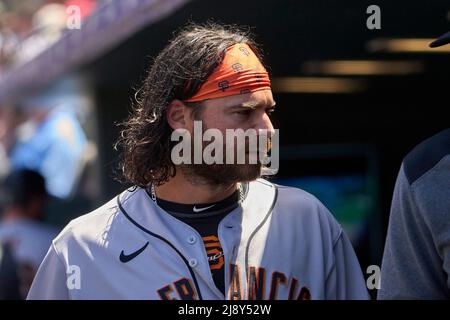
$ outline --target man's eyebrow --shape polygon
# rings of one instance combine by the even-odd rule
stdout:
[[[233,108],[249,108],[254,109],[263,105],[259,102],[255,101],[247,101],[230,107]],[[271,105],[265,107],[268,109],[273,108],[274,108],[276,104],[275,100]]]

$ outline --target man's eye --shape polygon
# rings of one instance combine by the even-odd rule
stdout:
[[[268,115],[272,115],[275,111],[275,108],[270,109],[266,110],[266,112]]]
[[[249,114],[253,111],[251,110],[246,110],[242,111],[237,111],[234,113],[241,115],[251,115]]]

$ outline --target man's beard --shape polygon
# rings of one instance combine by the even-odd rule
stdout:
[[[239,182],[250,182],[260,177],[262,165],[260,163],[252,164],[203,164],[183,164],[179,166],[180,170],[187,179],[196,184],[219,185],[228,185]]]
[[[231,163],[226,163],[227,148],[224,145],[222,163],[217,163],[207,164],[202,161],[201,163],[195,165],[192,158],[191,164],[183,164],[179,165],[179,168],[185,177],[193,183],[198,184],[204,184],[214,186],[227,186],[234,183],[243,182],[249,182],[261,177],[262,165],[255,152],[255,150],[249,150],[248,140],[246,140],[244,150],[242,145],[238,147],[235,140],[235,147],[233,152],[234,156],[234,161]],[[238,154],[242,154],[245,158],[244,163],[238,162]],[[205,142],[202,147],[202,156],[205,147],[209,144]],[[250,155],[244,152],[248,152],[252,153],[251,162],[250,159]],[[193,142],[190,150],[194,150]],[[204,131],[208,130],[205,126]]]

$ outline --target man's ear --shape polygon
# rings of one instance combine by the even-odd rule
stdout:
[[[177,99],[175,99],[171,101],[167,107],[166,112],[166,116],[168,123],[172,129],[176,130],[177,129],[186,128],[187,126],[186,120],[188,119],[188,109],[183,102]]]

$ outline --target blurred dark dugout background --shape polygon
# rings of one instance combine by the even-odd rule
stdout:
[[[153,57],[162,49],[174,31],[189,21],[202,22],[209,20],[250,26],[264,50],[278,107],[273,117],[275,126],[280,129],[281,161],[279,174],[273,180],[303,188],[313,193],[328,206],[347,231],[356,249],[363,271],[371,264],[380,265],[393,188],[402,159],[417,143],[449,126],[448,109],[448,86],[450,78],[450,46],[430,50],[427,45],[436,37],[450,30],[450,4],[446,0],[370,1],[359,0],[275,1],[138,0],[122,1],[10,1],[2,0],[0,16],[0,103],[1,175],[16,167],[29,167],[39,171],[47,178],[47,188],[54,197],[47,210],[47,221],[61,228],[76,216],[90,211],[124,189],[112,176],[117,157],[112,146],[118,135],[116,124],[127,116],[134,92],[144,77]],[[67,8],[71,5],[79,6],[83,17],[81,29],[67,30]],[[373,4],[381,7],[381,29],[369,30],[366,25],[368,6]]]

